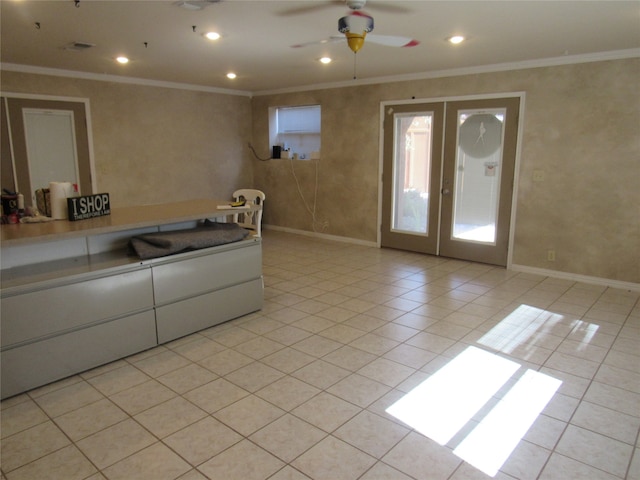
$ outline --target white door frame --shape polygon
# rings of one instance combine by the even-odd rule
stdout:
[[[413,98],[409,100],[389,100],[380,102],[379,121],[379,154],[378,177],[378,205],[377,234],[376,245],[381,249],[381,239],[382,217],[383,213],[382,208],[383,183],[384,137],[384,120],[386,107],[390,105],[396,105],[447,102],[484,99],[519,98],[520,102],[515,160],[513,192],[512,193],[507,262],[507,269],[511,269],[513,253],[513,244],[515,233],[515,226],[519,175],[521,155],[526,92],[505,92],[490,94],[479,94],[464,96],[458,96],[429,98]]]
[[[88,152],[89,158],[89,169],[91,173],[91,182],[92,192],[98,192],[98,183],[95,165],[91,115],[90,104],[89,98],[52,95],[8,92],[1,92],[1,96],[7,99],[15,98],[20,99],[34,100],[53,101],[76,103],[83,104],[85,113],[85,118],[87,129]],[[11,154],[13,162],[14,155],[12,150]],[[14,179],[16,186],[18,180]],[[12,142],[11,135],[9,141]],[[14,167],[14,177],[15,175],[15,165]],[[3,121],[8,120],[9,119],[2,119]]]

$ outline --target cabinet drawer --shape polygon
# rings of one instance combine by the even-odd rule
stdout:
[[[153,307],[153,293],[150,268],[144,269],[26,293],[6,297],[2,299],[1,309],[2,321],[1,327],[2,347],[33,340],[57,333],[71,330]]]
[[[193,258],[184,258],[180,260],[153,266],[153,280],[156,305],[161,305],[215,290],[238,284],[261,277],[262,267],[261,244],[253,243],[247,246],[220,251],[213,248],[211,254],[197,256]]]
[[[156,346],[155,319],[153,309],[148,311],[48,339],[3,351],[0,355],[1,369],[1,385],[2,399],[54,381]]]
[[[243,284],[230,287],[160,307],[156,308],[156,315],[158,342],[163,343],[261,309],[263,305],[263,286],[262,279],[260,278]]]

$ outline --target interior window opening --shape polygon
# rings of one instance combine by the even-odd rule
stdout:
[[[309,159],[318,159],[320,154],[321,124],[321,105],[306,105],[304,106],[293,106],[273,107],[269,108],[270,141],[272,148],[272,158],[288,158],[304,160]]]

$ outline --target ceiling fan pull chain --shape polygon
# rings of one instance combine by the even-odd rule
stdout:
[[[356,67],[357,53],[354,52],[354,65],[353,78],[355,81],[357,77],[356,72]]]

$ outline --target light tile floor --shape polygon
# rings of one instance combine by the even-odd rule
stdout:
[[[495,479],[640,479],[640,372],[640,312],[638,293],[513,272],[487,265],[301,237],[267,230],[264,235],[265,306],[264,310],[15,397],[2,402],[2,479],[128,479],[223,479],[227,480],[294,479],[362,480],[385,479],[473,480],[489,477],[453,452],[484,418],[488,418],[527,369],[563,382],[499,469]],[[518,371],[473,414],[443,447],[385,411],[470,348],[513,361]],[[475,365],[476,378],[463,383],[461,393],[429,411],[433,418],[455,416],[462,400],[477,398],[469,384],[495,372]],[[485,459],[507,434],[497,428],[500,438],[486,442]],[[519,419],[527,402],[521,400],[507,425]],[[431,393],[432,397],[460,382],[458,376]]]

